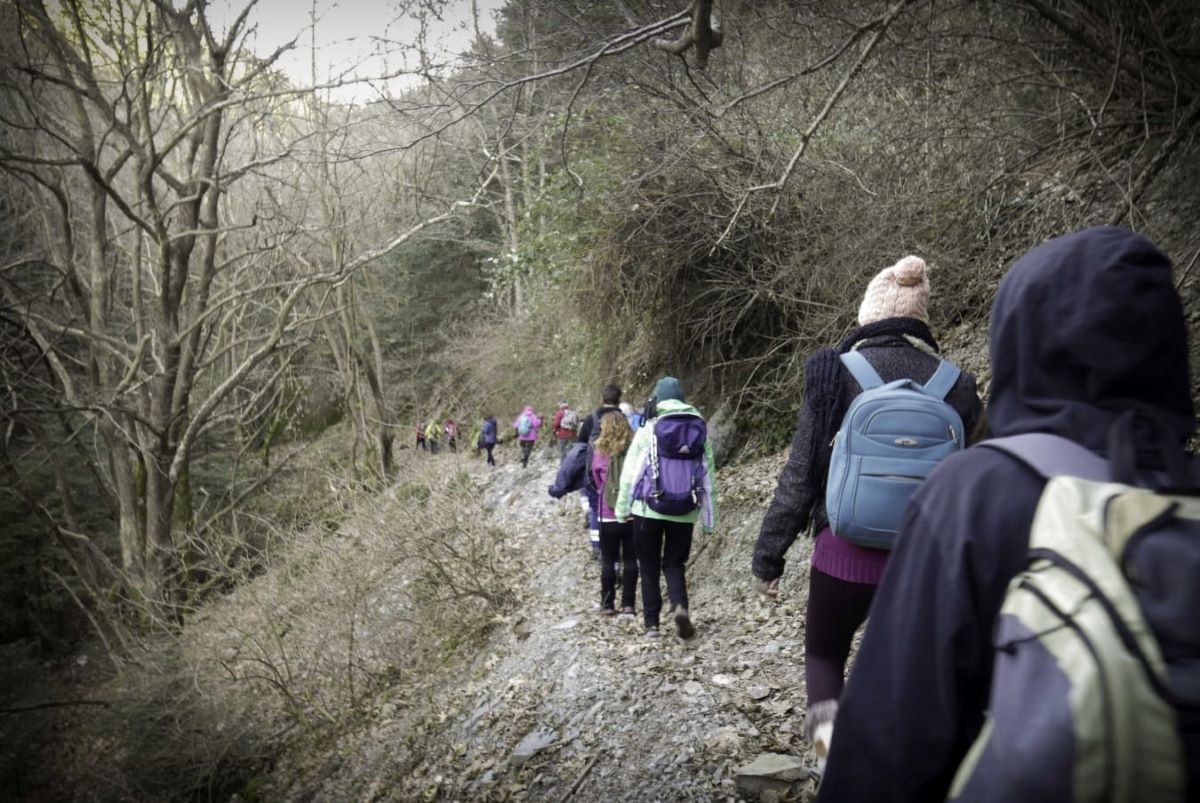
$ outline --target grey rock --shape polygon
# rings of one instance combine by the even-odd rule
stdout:
[[[520,767],[540,751],[556,743],[558,734],[553,729],[539,727],[525,736],[514,750],[509,759],[509,763],[514,767]]]
[[[801,760],[793,756],[774,753],[762,753],[749,764],[738,768],[735,773],[735,781],[739,789],[745,793],[762,796],[767,792],[782,793],[787,791],[793,783],[808,777],[808,772]]]
[[[707,421],[707,430],[712,447],[714,462],[718,468],[726,464],[736,449],[740,442],[737,424],[735,419],[733,406],[729,403],[724,403]]]

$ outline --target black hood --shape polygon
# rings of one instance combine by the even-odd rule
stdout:
[[[1122,228],[1102,226],[1055,238],[1037,247],[1017,261],[1002,280],[993,305],[990,328],[990,353],[993,372],[988,417],[993,435],[1003,436],[1027,432],[1047,432],[1065,436],[1094,450],[1103,451],[1108,427],[1121,412],[1132,407],[1149,408],[1183,441],[1195,427],[1189,377],[1187,335],[1181,301],[1174,286],[1170,261],[1148,239]]]

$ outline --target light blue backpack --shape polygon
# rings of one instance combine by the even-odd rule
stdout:
[[[871,548],[892,549],[907,501],[940,460],[964,447],[964,432],[960,414],[944,400],[961,373],[957,367],[943,360],[934,374],[924,385],[908,378],[885,383],[861,353],[852,351],[839,357],[863,390],[851,404],[834,439],[826,493],[827,512],[832,532],[854,543]]]

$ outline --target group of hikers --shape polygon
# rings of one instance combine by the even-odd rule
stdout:
[[[636,616],[636,595],[641,579],[643,632],[649,639],[659,639],[663,603],[661,581],[666,580],[669,613],[680,638],[689,639],[696,633],[690,618],[685,569],[697,520],[706,534],[715,528],[716,502],[715,468],[705,420],[696,408],[685,401],[684,388],[678,379],[666,375],[657,381],[652,395],[641,412],[621,400],[622,388],[610,383],[601,390],[601,405],[581,420],[576,431],[562,424],[579,420],[565,400],[559,403],[554,434],[562,445],[560,466],[549,494],[558,499],[578,490],[587,504],[589,534],[594,554],[600,565],[600,614]],[[620,604],[617,600],[618,569],[620,576]]]
[[[943,360],[928,318],[929,286],[924,261],[908,256],[871,279],[858,311],[858,326],[839,345],[810,354],[805,365],[805,397],[788,458],[759,531],[751,566],[761,594],[777,597],[787,551],[803,530],[814,534],[805,622],[806,735],[819,759],[819,801],[1199,801],[1200,793],[1200,491],[1196,460],[1184,450],[1195,429],[1187,324],[1169,260],[1151,241],[1126,229],[1104,225],[1048,240],[1018,259],[1001,280],[990,314],[990,395],[985,413],[973,376]],[[849,677],[845,671],[855,630],[867,622]]]
[[[457,452],[458,424],[454,419],[448,418],[442,423],[436,417],[426,422],[415,424],[416,440],[416,448],[434,454],[438,454],[443,437],[450,452]]]
[[[806,737],[818,758],[819,801],[1200,801],[1200,474],[1186,447],[1195,430],[1187,323],[1170,261],[1150,240],[1123,228],[1102,225],[1049,240],[1018,259],[1002,278],[992,306],[989,332],[990,384],[986,411],[973,375],[944,359],[929,320],[930,285],[924,260],[908,256],[872,277],[857,309],[857,327],[836,345],[815,351],[805,362],[804,399],[788,457],[759,530],[750,565],[758,592],[777,599],[789,549],[802,531],[813,535],[805,624]],[[697,520],[706,534],[716,526],[716,476],[707,424],[675,377],[663,376],[640,413],[621,400],[621,388],[607,384],[596,409],[582,417],[562,400],[551,423],[561,462],[550,494],[558,499],[578,490],[587,503],[591,541],[600,565],[600,615],[635,615],[639,579],[645,636],[659,640],[665,576],[668,612],[681,639],[695,636],[685,574]],[[530,405],[512,423],[526,466],[542,422]],[[854,634],[865,623],[861,645],[847,677]]]

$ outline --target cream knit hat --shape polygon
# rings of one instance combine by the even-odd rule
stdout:
[[[925,260],[911,255],[905,257],[892,266],[882,270],[870,281],[858,312],[858,324],[863,325],[890,318],[903,317],[915,318],[928,323],[928,312],[929,287]]]

